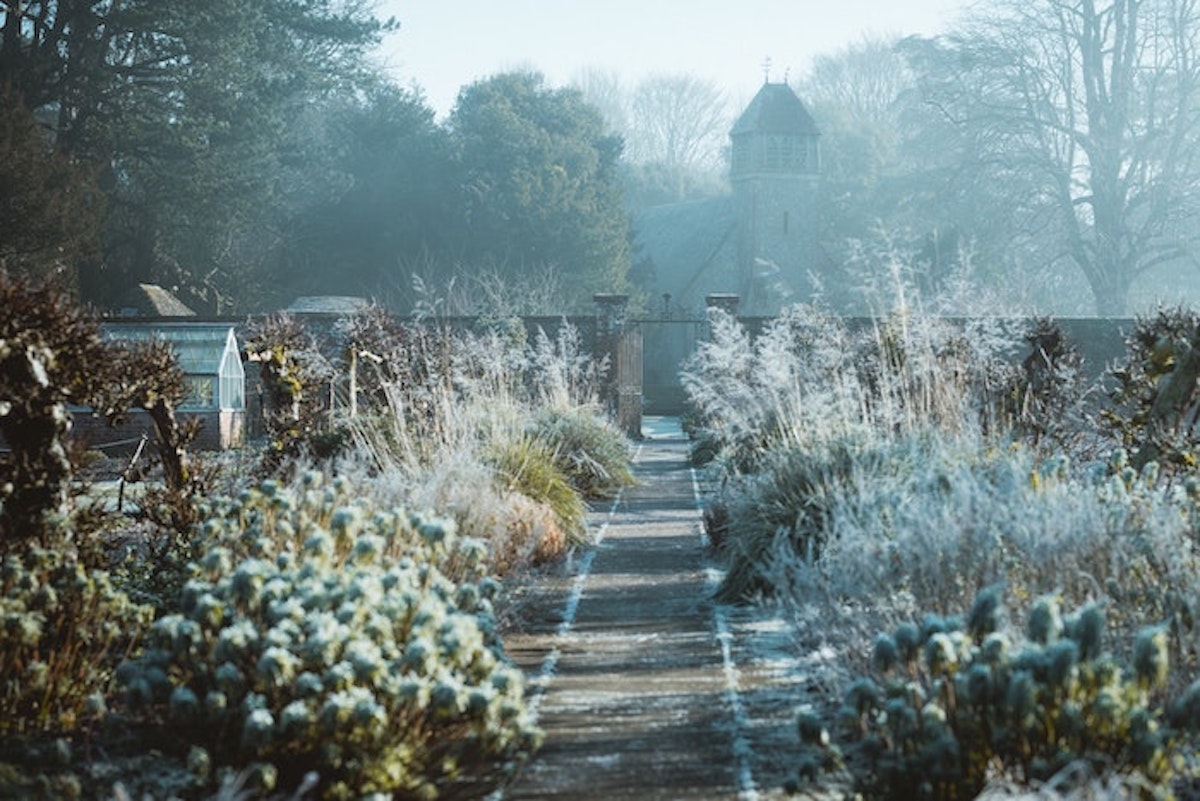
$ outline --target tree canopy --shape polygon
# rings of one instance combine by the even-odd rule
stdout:
[[[67,284],[73,283],[73,265],[96,251],[104,198],[96,187],[94,171],[56,151],[47,130],[41,125],[11,86],[0,85],[0,188],[0,270],[31,277],[54,278]]]
[[[1031,281],[1043,288],[1072,282],[1090,292],[1093,309],[1105,316],[1125,314],[1133,286],[1155,269],[1168,264],[1175,271],[1194,267],[1200,172],[1200,10],[1194,0],[1001,0],[972,7],[971,14],[944,36],[858,46],[831,59],[818,59],[807,85],[822,121],[831,197],[827,234],[841,237],[862,236],[872,219],[935,240],[945,236],[975,242],[979,260],[1013,285]]]
[[[0,5],[0,86],[9,86],[0,145],[5,192],[21,194],[7,206],[14,219],[0,256],[9,267],[38,248],[53,250],[59,263],[76,267],[85,299],[109,308],[135,283],[158,283],[178,292],[198,310],[224,314],[280,307],[297,294],[350,293],[390,299],[405,294],[413,271],[432,269],[441,281],[487,273],[509,279],[557,270],[571,290],[570,304],[623,286],[628,259],[628,229],[617,172],[621,141],[605,132],[598,113],[574,91],[549,89],[537,73],[503,74],[464,89],[451,120],[439,126],[419,91],[402,89],[372,66],[373,47],[398,23],[376,19],[362,0],[267,0],[249,5],[228,0],[194,3],[189,0],[33,0]],[[42,122],[43,153],[30,126],[34,114]]]
[[[504,273],[524,273],[550,267],[569,279],[575,306],[589,301],[593,292],[622,290],[629,261],[629,226],[623,203],[617,167],[621,149],[620,139],[607,133],[599,114],[575,89],[548,89],[541,74],[510,71],[464,87],[446,125],[458,171],[455,182],[461,193],[456,204],[463,214],[458,234],[463,264],[486,267]]]
[[[106,289],[145,280],[183,287],[207,299],[212,309],[224,312],[266,278],[259,270],[277,239],[279,219],[288,209],[282,194],[306,162],[305,143],[294,137],[293,119],[315,100],[353,86],[363,73],[366,54],[387,27],[358,2],[313,3],[306,0],[271,0],[250,4],[226,0],[198,3],[182,0],[111,0],[83,3],[54,0],[7,3],[0,12],[0,81],[15,86],[29,107],[54,118],[53,135],[59,150],[107,167],[104,185],[109,203],[103,257],[80,277],[92,296],[105,300]]]
[[[1123,315],[1132,284],[1150,268],[1165,261],[1191,261],[1200,177],[1200,156],[1195,147],[1200,130],[1200,12],[1194,0],[1007,0],[979,8],[960,34],[931,44],[938,68],[926,80],[927,94],[967,133],[980,154],[979,161],[1013,174],[1021,191],[1010,196],[1012,201],[1050,224],[1059,250],[1044,252],[1044,258],[1068,258],[1085,277],[1100,315]]]

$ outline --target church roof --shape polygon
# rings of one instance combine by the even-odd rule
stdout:
[[[735,219],[732,197],[723,197],[657,206],[642,210],[634,223],[636,252],[635,261],[640,257],[649,261],[653,272],[653,289],[655,293],[670,292],[674,306],[701,311],[707,292],[739,292],[734,239]]]
[[[768,83],[764,84],[730,130],[731,137],[746,134],[788,134],[819,135],[817,124],[800,99],[786,83]]]

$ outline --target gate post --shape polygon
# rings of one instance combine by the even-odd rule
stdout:
[[[625,294],[598,293],[592,297],[597,307],[597,360],[608,357],[609,371],[602,393],[602,400],[608,412],[622,432],[634,439],[641,439],[642,409],[642,347],[640,327],[626,318],[629,297]]]

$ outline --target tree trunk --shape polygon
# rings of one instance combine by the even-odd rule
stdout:
[[[1092,270],[1085,271],[1093,294],[1097,316],[1104,318],[1119,318],[1127,315],[1128,298],[1132,283],[1132,275],[1130,266],[1121,262],[1115,253],[1100,255]]]
[[[191,478],[190,469],[190,461],[186,446],[187,437],[181,429],[172,406],[160,399],[147,410],[155,426],[157,442],[164,471],[164,481],[169,491],[177,493],[184,492]]]

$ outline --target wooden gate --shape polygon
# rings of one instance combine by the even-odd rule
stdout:
[[[616,397],[616,421],[621,430],[634,439],[641,439],[643,392],[643,338],[641,322],[625,320],[616,332],[616,340],[614,349]]]

